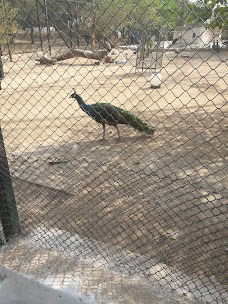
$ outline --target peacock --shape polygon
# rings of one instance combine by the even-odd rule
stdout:
[[[99,123],[101,123],[103,127],[103,140],[105,140],[105,128],[106,124],[114,126],[116,128],[118,136],[118,140],[120,138],[120,134],[118,124],[122,124],[129,125],[135,129],[146,134],[153,135],[155,131],[155,129],[143,121],[138,117],[132,113],[128,111],[118,107],[114,106],[109,103],[97,103],[89,105],[84,102],[81,96],[77,94],[74,89],[74,93],[69,97],[76,99],[81,109],[89,115],[93,119]]]

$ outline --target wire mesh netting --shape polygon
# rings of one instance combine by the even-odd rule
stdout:
[[[174,0],[113,0],[76,1],[72,0],[17,0],[0,2],[0,39],[1,45],[0,68],[1,95],[0,170],[0,263],[35,277],[70,283],[77,274],[82,279],[81,288],[83,292],[93,289],[96,299],[94,303],[160,303],[161,299],[165,303],[226,303],[227,299],[227,175],[227,57],[228,53],[227,2]]]

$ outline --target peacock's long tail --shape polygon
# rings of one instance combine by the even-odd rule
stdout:
[[[154,128],[141,120],[139,117],[128,111],[121,108],[115,106],[115,107],[118,111],[125,119],[127,124],[131,125],[133,128],[141,132],[144,132],[151,135],[155,132],[155,128]]]
[[[155,131],[155,128],[154,128],[141,120],[139,117],[132,113],[128,111],[118,107],[108,104],[115,108],[124,118],[127,124],[131,126],[135,129],[141,132],[144,132],[150,135],[153,135]],[[107,103],[98,103],[101,105],[107,105]]]

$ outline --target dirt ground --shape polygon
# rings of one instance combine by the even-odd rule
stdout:
[[[156,90],[150,87],[150,74],[135,71],[135,56],[131,50],[116,50],[119,59],[129,58],[125,65],[111,64],[98,66],[86,59],[71,59],[52,66],[37,65],[34,59],[41,54],[14,55],[14,63],[4,62],[6,75],[1,93],[1,122],[23,233],[27,234],[35,228],[43,225],[60,229],[112,246],[119,246],[123,249],[155,259],[187,274],[196,274],[200,277],[212,277],[222,284],[227,284],[227,231],[226,227],[227,205],[227,98],[228,94],[227,51],[216,54],[206,51],[198,53],[186,52],[179,56],[171,52],[164,54],[161,88]],[[156,134],[152,137],[141,134],[127,126],[120,126],[121,140],[116,140],[115,128],[108,127],[106,142],[100,141],[102,134],[102,127],[88,117],[69,96],[74,87],[87,103],[109,102],[133,112],[156,128]]]

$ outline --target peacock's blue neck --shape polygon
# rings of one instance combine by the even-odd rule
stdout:
[[[90,112],[91,108],[91,106],[83,102],[82,104],[79,104],[82,110],[86,112]]]
[[[86,112],[89,112],[91,108],[91,106],[85,103],[82,98],[81,96],[77,95],[77,98],[76,99],[78,103],[79,104],[81,109]]]
[[[74,97],[77,101],[79,104],[80,105],[84,104],[84,102],[81,96],[75,94]]]

